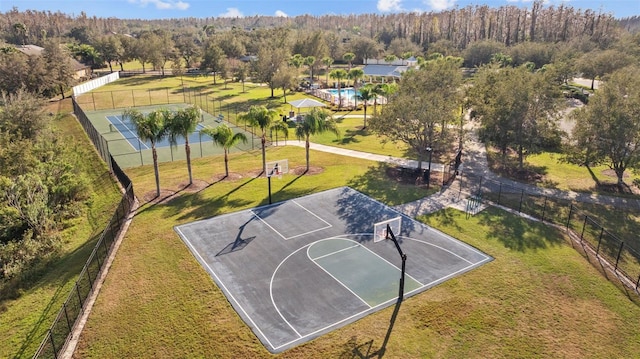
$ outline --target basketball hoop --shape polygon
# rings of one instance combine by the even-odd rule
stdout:
[[[399,236],[401,232],[401,227],[402,217],[397,217],[392,219],[391,219],[380,222],[374,224],[374,242],[380,242],[391,238],[390,234],[388,231],[388,227],[392,233]],[[386,226],[389,225],[389,227]]]

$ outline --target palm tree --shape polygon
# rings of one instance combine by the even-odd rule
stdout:
[[[248,112],[240,115],[239,118],[250,126],[256,128],[260,128],[261,132],[262,158],[262,169],[266,174],[266,132],[272,125],[275,118],[279,114],[274,110],[270,110],[263,106],[251,106]]]
[[[370,84],[367,84],[360,89],[356,97],[362,101],[364,106],[364,118],[363,129],[366,129],[367,125],[367,108],[369,101],[376,99],[377,95],[374,90],[374,86]]]
[[[356,100],[354,105],[357,107],[357,100],[358,96],[357,96],[359,84],[359,80],[364,77],[364,70],[360,68],[353,68],[348,72],[347,77],[353,81],[354,92],[355,96],[354,97]]]
[[[185,151],[189,177],[189,186],[193,183],[191,163],[191,151],[189,141],[189,135],[195,131],[202,116],[202,112],[198,107],[192,106],[186,107],[188,108],[181,109],[168,118],[166,125],[170,144],[173,146],[177,146],[177,141],[179,137],[185,138]]]
[[[149,141],[151,145],[156,185],[156,197],[160,197],[160,188],[158,164],[156,145],[157,142],[162,140],[166,135],[167,128],[165,125],[171,114],[167,109],[159,109],[145,115],[138,111],[133,109],[128,109],[123,112],[123,117],[129,117],[135,128],[138,137],[143,141]]]
[[[397,84],[384,83],[383,84],[379,84],[374,87],[373,90],[375,92],[376,96],[374,100],[374,115],[376,114],[377,110],[377,103],[378,95],[384,97],[388,99],[388,97],[397,91]]]
[[[230,148],[234,146],[239,142],[247,143],[247,138],[245,134],[241,132],[234,133],[232,129],[225,124],[223,124],[215,128],[205,128],[201,132],[211,137],[213,140],[214,145],[218,145],[223,147],[224,151],[225,173],[225,177],[229,177],[228,160],[228,153]]]
[[[309,57],[305,57],[303,61],[304,65],[308,66],[310,70],[310,84],[313,85],[314,76],[313,71],[315,65],[316,59],[314,56],[307,56]]]
[[[270,127],[270,131],[276,133],[276,141],[277,139],[278,133],[282,133],[284,137],[285,141],[285,145],[286,145],[286,141],[288,137],[288,128],[289,128],[286,122],[277,121],[272,125]],[[277,146],[277,141],[276,144]]]
[[[328,85],[329,75],[329,70],[334,61],[334,59],[328,56],[327,56],[323,58],[322,59],[321,61],[325,68],[326,73],[327,77],[326,82]]]
[[[304,119],[296,125],[296,137],[300,140],[305,139],[306,159],[306,171],[309,171],[309,159],[310,137],[311,135],[323,133],[328,131],[334,133],[338,138],[340,134],[335,122],[331,117],[329,113],[318,108],[313,108],[309,113],[305,115]]]
[[[347,72],[343,69],[336,69],[331,71],[329,75],[332,79],[336,79],[338,82],[338,90],[339,104],[339,108],[342,107],[342,95],[340,90],[341,86],[341,80],[347,78]]]
[[[350,70],[352,66],[352,62],[355,58],[356,56],[355,54],[351,52],[348,52],[343,55],[343,60],[347,61],[349,65],[349,70]]]

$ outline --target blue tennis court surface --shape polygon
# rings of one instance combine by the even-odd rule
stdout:
[[[134,150],[139,151],[146,149],[151,149],[151,143],[148,141],[143,141],[138,138],[135,127],[128,117],[125,117],[117,115],[108,115],[106,117],[113,127],[118,130],[131,146]],[[195,131],[189,137],[189,143],[205,142],[209,142],[213,139],[209,136],[199,132],[205,127],[199,124],[198,124]],[[163,140],[156,142],[156,147],[168,147],[170,144],[168,139],[163,139]],[[177,141],[177,145],[184,145],[185,141],[184,137],[178,137]]]
[[[391,240],[374,241],[374,223],[401,216],[401,231],[395,235],[407,256],[404,297],[415,295],[449,279],[489,262],[492,258],[470,246],[408,217],[369,197],[348,187],[343,187],[275,204],[224,215],[181,225],[174,228],[194,256],[226,295],[230,303],[269,351],[278,353],[331,331],[396,303],[398,297],[402,261],[394,244]]]

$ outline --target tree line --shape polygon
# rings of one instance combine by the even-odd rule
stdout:
[[[624,30],[637,30],[640,17],[616,19],[610,14],[589,9],[583,10],[574,8],[565,4],[544,7],[544,1],[536,0],[527,8],[510,5],[492,8],[486,5],[471,5],[439,12],[416,12],[385,14],[336,15],[283,17],[267,16],[251,16],[232,18],[205,17],[199,18],[179,18],[156,20],[124,19],[89,17],[83,12],[75,16],[57,12],[12,9],[0,15],[0,32],[5,41],[11,43],[22,43],[28,38],[30,43],[37,44],[47,38],[73,37],[82,43],[91,43],[91,37],[109,33],[136,34],[146,29],[168,29],[181,32],[197,30],[200,34],[227,31],[232,29],[253,30],[263,28],[286,28],[310,31],[321,30],[334,32],[341,40],[361,36],[380,40],[386,47],[394,38],[409,39],[426,50],[429,44],[442,40],[453,42],[456,47],[463,50],[470,42],[491,39],[509,46],[520,42],[531,41],[567,41],[577,37],[588,36],[598,41],[607,41],[613,28],[618,27]],[[13,27],[20,23],[24,28],[18,29]]]

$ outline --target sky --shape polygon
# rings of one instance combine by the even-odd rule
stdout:
[[[521,7],[531,7],[532,0],[361,0],[180,0],[0,0],[0,12],[5,12],[16,6],[19,11],[30,10],[45,10],[53,12],[59,11],[69,15],[78,15],[83,11],[89,16],[137,19],[157,19],[191,17],[201,18],[208,17],[242,17],[258,15],[291,17],[304,14],[317,15],[334,14],[343,15],[369,13],[386,14],[401,12],[437,12],[451,8],[485,4],[494,7],[509,5]],[[640,0],[544,0],[546,6],[557,6],[564,3],[578,9],[590,9],[612,14],[616,18],[640,16]]]

